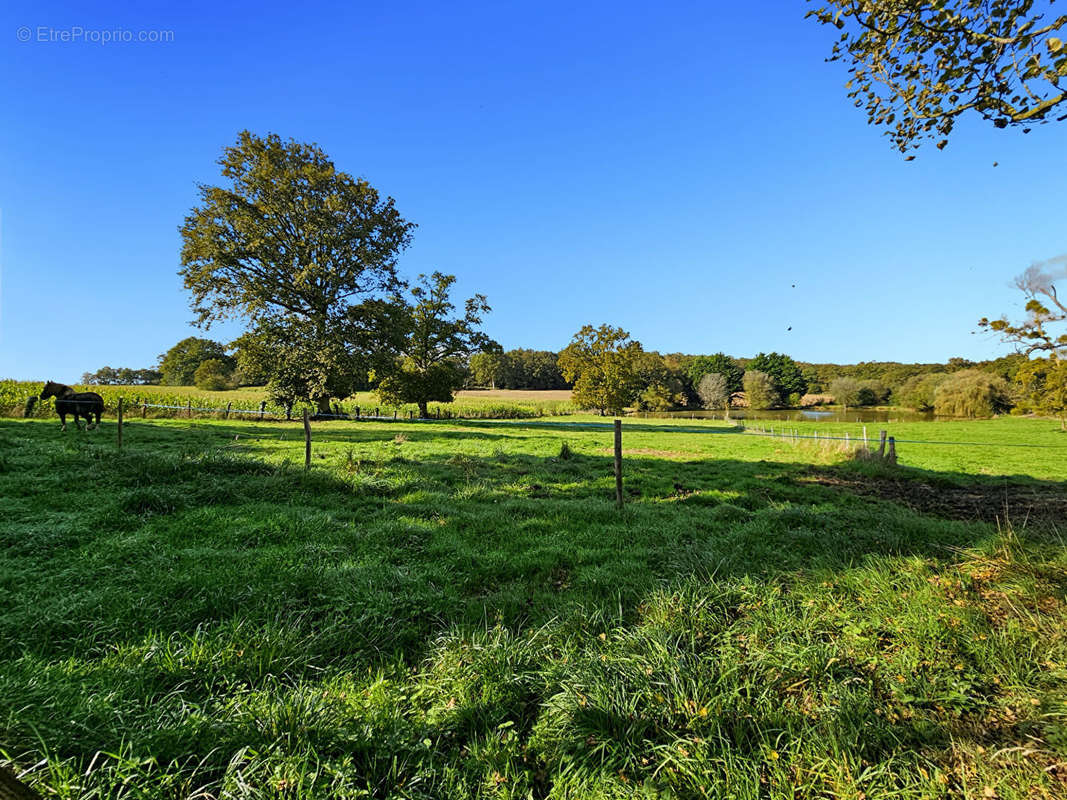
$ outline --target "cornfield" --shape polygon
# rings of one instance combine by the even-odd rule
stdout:
[[[285,418],[286,408],[268,399],[263,389],[252,386],[230,391],[204,391],[194,387],[141,385],[137,386],[74,386],[76,391],[93,391],[103,396],[106,416],[115,416],[120,396],[129,412],[141,414],[140,404],[147,404],[143,415],[153,418],[214,415],[222,416],[230,406],[230,417]],[[430,404],[430,416],[445,418],[513,419],[572,414],[577,409],[568,401],[460,397],[452,404]],[[0,385],[0,416],[46,418],[55,416],[54,400],[36,401],[43,387],[43,382],[1,380]],[[344,415],[380,416],[405,418],[418,411],[414,405],[383,407],[372,392],[362,392],[334,406],[332,413]],[[291,410],[292,418],[300,418],[305,404],[297,404]]]

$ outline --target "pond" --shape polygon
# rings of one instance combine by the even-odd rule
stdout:
[[[860,408],[845,410],[838,408],[814,408],[769,410],[733,409],[730,413],[730,420],[759,420],[862,423],[935,421],[937,417],[931,412],[916,412],[907,408]],[[632,416],[644,418],[713,419],[723,419],[724,415],[722,411],[687,410],[667,412],[634,412]]]

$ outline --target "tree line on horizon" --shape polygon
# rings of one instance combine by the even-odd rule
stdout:
[[[892,404],[924,411],[934,411],[934,393],[945,378],[963,371],[978,371],[1010,383],[1027,360],[1021,353],[978,362],[956,357],[943,363],[863,362],[848,364],[802,362],[780,353],[762,353],[750,358],[722,354],[700,355],[639,350],[632,353],[632,363],[623,368],[633,374],[619,385],[622,405],[644,411],[663,411],[698,408],[721,410],[734,404],[760,408],[791,407],[836,403],[850,407]],[[203,390],[221,391],[246,386],[267,386],[271,375],[258,367],[262,361],[244,349],[248,346],[241,338],[230,345],[201,337],[186,337],[162,354],[154,369],[104,368],[82,375],[83,385],[156,384],[178,386],[194,385]],[[462,387],[470,389],[541,390],[574,390],[582,370],[576,352],[495,348],[475,353],[456,366],[462,374]],[[354,391],[374,389],[369,379],[354,382]],[[600,408],[595,392],[585,391],[592,408]],[[721,385],[715,387],[705,384],[708,376],[721,376]],[[570,381],[563,370],[569,359],[573,367]],[[617,337],[625,350],[628,334]],[[998,411],[1006,405],[998,401]],[[750,373],[746,389],[745,374]]]
[[[1049,326],[1067,320],[1067,311],[1056,295],[1051,272],[1032,267],[1017,283],[1028,298],[1026,321],[982,320],[980,324],[1019,346],[1020,353],[984,362],[951,359],[943,365],[869,361],[851,365],[805,363],[775,352],[743,358],[648,351],[620,327],[585,325],[560,352],[523,349],[505,351],[480,329],[490,307],[485,296],[477,293],[457,307],[450,296],[457,277],[438,271],[407,280],[398,271],[398,255],[410,244],[415,227],[367,182],[340,171],[317,145],[242,131],[219,159],[223,185],[199,185],[199,200],[181,224],[181,277],[200,328],[225,319],[242,320],[246,331],[230,344],[189,336],[162,355],[155,369],[103,368],[83,376],[83,383],[160,383],[222,390],[240,385],[264,386],[270,399],[288,408],[303,401],[326,413],[332,402],[372,388],[386,405],[416,404],[425,417],[429,402],[451,402],[459,389],[473,386],[514,389],[568,389],[579,406],[617,413],[626,407],[651,412],[684,408],[787,407],[833,402],[848,406],[891,403],[942,413],[985,416],[1017,406],[1067,416],[1067,369],[1058,357],[1067,346],[1067,335],[1054,336]]]

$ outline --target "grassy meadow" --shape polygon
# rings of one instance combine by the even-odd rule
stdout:
[[[983,446],[901,444],[899,468],[850,458],[840,443],[773,439],[712,422],[652,421],[625,423],[625,508],[614,508],[610,429],[602,419],[575,416],[553,421],[327,422],[314,425],[313,469],[304,472],[302,432],[298,424],[135,419],[125,427],[125,449],[116,451],[113,421],[94,431],[61,433],[56,419],[0,420],[0,758],[46,797],[71,798],[991,798],[1059,798],[1067,793],[1067,557],[1061,536],[1067,512],[1067,440],[1052,421],[1022,419],[900,425],[891,432],[901,440],[984,441]]]

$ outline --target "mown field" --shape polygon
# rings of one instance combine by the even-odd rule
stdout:
[[[216,413],[230,405],[235,416],[257,416],[262,403],[267,415],[285,416],[285,407],[270,401],[263,387],[246,387],[225,391],[210,391],[191,386],[136,385],[132,386],[77,386],[78,391],[95,391],[103,396],[108,415],[114,415],[121,396],[129,409],[131,403],[153,404],[145,411],[149,416],[158,418],[184,415],[187,403],[196,414]],[[576,410],[570,399],[570,391],[474,390],[459,391],[453,403],[430,403],[430,416],[482,418],[527,418],[570,414]],[[377,410],[380,415],[406,417],[418,411],[415,405],[384,406],[374,392],[358,393],[336,404],[337,410],[344,414],[372,415]],[[40,393],[43,382],[3,380],[0,384],[0,414],[23,417],[28,399]],[[54,414],[52,399],[34,405],[32,417],[45,418]],[[303,404],[298,404],[292,412],[299,418]]]
[[[46,797],[409,798],[1059,798],[1067,795],[1067,557],[1062,536],[1067,510],[1067,439],[1052,420],[895,424],[901,467],[851,459],[837,442],[786,441],[711,423],[644,421],[624,425],[626,507],[614,509],[610,427],[594,417],[559,420],[386,423],[327,422],[313,426],[313,468],[304,472],[302,432],[297,424],[133,419],[117,453],[112,421],[95,431],[60,433],[56,419],[0,420],[0,757]],[[860,428],[819,424],[820,435],[848,430],[853,441]]]

